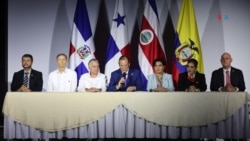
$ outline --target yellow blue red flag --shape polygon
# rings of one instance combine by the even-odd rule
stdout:
[[[197,60],[198,61],[198,65],[197,70],[202,73],[204,73],[203,60],[202,51],[199,36],[194,8],[192,0],[183,0],[182,3],[178,20],[177,28],[174,46],[174,52],[172,66],[172,71],[173,79],[175,84],[175,88],[177,88],[178,80],[179,73],[186,71],[186,69],[187,61],[192,58]]]

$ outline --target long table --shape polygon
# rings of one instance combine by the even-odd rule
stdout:
[[[42,139],[47,140],[51,138],[56,138],[60,139],[64,137],[69,138],[164,138],[177,139],[181,138],[185,139],[190,138],[208,138],[212,139],[217,138],[248,139],[250,135],[248,111],[248,107],[247,103],[250,98],[247,92],[228,93],[220,92],[198,92],[194,93],[186,92],[166,92],[168,93],[136,92],[131,93],[123,92],[77,93],[67,93],[31,92],[27,93],[17,92],[7,92],[5,98],[3,107],[4,121],[4,139]]]

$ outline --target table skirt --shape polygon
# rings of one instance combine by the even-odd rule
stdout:
[[[4,139],[26,139],[30,138],[35,139],[43,139],[43,140],[67,138],[87,138],[91,139],[100,138],[144,138],[179,139],[183,139],[194,138],[192,139],[207,138],[211,139],[220,138],[243,139],[250,138],[250,131],[249,129],[250,125],[248,113],[248,107],[246,103],[230,117],[222,121],[204,126],[188,127],[183,127],[163,126],[145,120],[134,115],[129,111],[122,105],[120,105],[114,110],[103,117],[97,121],[93,122],[88,125],[61,131],[51,132],[39,130],[22,124],[15,121],[5,115],[4,118]]]

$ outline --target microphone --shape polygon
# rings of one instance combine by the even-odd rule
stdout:
[[[123,72],[122,74],[122,78],[126,79],[126,72]],[[125,82],[120,84],[123,86],[125,85]]]
[[[123,72],[122,76],[125,80],[126,78],[126,72]]]

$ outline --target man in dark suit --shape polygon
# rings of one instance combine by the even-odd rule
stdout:
[[[27,92],[34,91],[42,91],[43,83],[42,73],[31,68],[32,67],[33,59],[32,55],[28,54],[24,54],[22,57],[22,63],[23,69],[19,71],[14,73],[11,85],[11,91]]]
[[[119,59],[119,65],[120,69],[116,70],[115,71],[111,73],[111,76],[108,88],[107,87],[107,91],[129,91],[127,92],[136,91],[142,91],[143,89],[141,78],[140,71],[137,71],[139,70],[129,68],[130,66],[130,64],[128,58],[125,56],[121,56]]]
[[[244,91],[245,89],[245,84],[243,74],[241,70],[233,67],[231,65],[232,59],[230,54],[228,53],[223,53],[221,57],[221,60],[222,68],[216,69],[218,70],[213,71],[211,79],[210,90],[213,91],[227,91],[231,92],[240,91]]]

